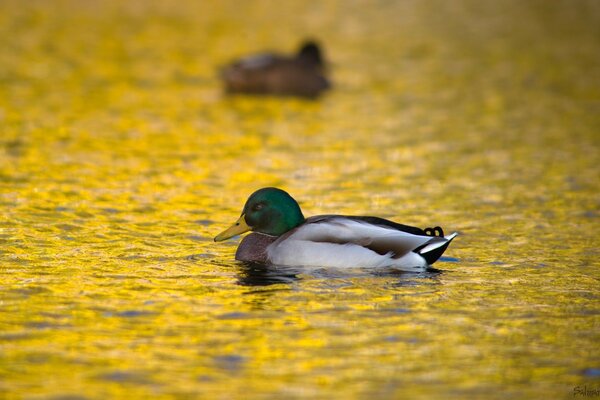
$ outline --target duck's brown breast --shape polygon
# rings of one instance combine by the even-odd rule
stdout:
[[[277,239],[277,237],[253,232],[243,238],[237,249],[235,257],[237,261],[254,262],[264,264],[268,263],[267,247]]]

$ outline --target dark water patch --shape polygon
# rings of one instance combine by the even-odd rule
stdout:
[[[13,183],[13,184],[20,183],[26,183],[30,181],[30,178],[24,175],[9,175],[1,173],[0,174],[0,182]]]
[[[16,332],[0,333],[0,340],[5,341],[13,341],[28,340],[40,335],[32,332],[26,331],[19,331],[21,332]]]
[[[154,289],[154,287],[153,285],[137,284],[138,285],[129,286],[128,288],[129,290],[142,292],[147,291]]]
[[[380,313],[389,314],[401,315],[402,314],[407,314],[411,312],[411,310],[404,308],[390,308],[388,309],[384,309],[376,310]]]
[[[137,227],[141,227],[144,228],[149,227],[153,227],[157,224],[156,223],[155,221],[146,221],[142,222],[134,223],[133,225]],[[153,235],[151,236],[158,237],[159,237],[159,235]]]
[[[53,323],[45,321],[31,321],[33,322],[29,322],[25,323],[25,327],[26,326],[33,329],[41,330],[64,329],[72,328],[72,325],[67,324],[63,324]]]
[[[595,367],[591,368],[587,368],[582,371],[582,375],[589,377],[596,378],[600,378],[600,367]]]
[[[24,359],[27,363],[36,364],[46,364],[55,361],[59,360],[64,361],[61,357],[56,354],[45,352],[33,352],[25,355]]]
[[[17,203],[16,202],[3,199],[0,199],[0,206],[7,207],[17,207]],[[8,221],[2,221],[4,222],[0,222],[0,225],[10,226],[14,226],[17,225]],[[0,180],[1,183],[1,178]],[[1,177],[1,173],[0,176]]]
[[[354,288],[355,286],[355,282],[343,278],[347,277],[337,276],[329,276],[320,274],[315,277],[322,279],[321,284],[323,289],[329,290],[333,289],[335,292],[341,289]]]
[[[27,287],[16,288],[9,290],[10,293],[22,295],[27,296],[52,293],[52,292],[53,291],[48,288],[41,286],[25,286]]]
[[[246,361],[247,361],[245,357],[238,355],[233,354],[229,355],[217,356],[213,358],[214,363],[217,368],[228,372],[234,372],[232,373],[238,372],[242,370]]]
[[[0,143],[0,147],[3,147],[10,156],[17,157],[23,156],[27,148],[28,144],[23,140],[19,138],[17,139],[6,140]]]
[[[148,373],[141,371],[129,371],[118,370],[109,372],[97,375],[96,379],[112,382],[118,383],[131,384],[142,384],[142,385],[155,383],[151,378]]]
[[[60,395],[56,395],[48,397],[49,400],[87,400],[91,398],[78,394],[58,394]]]
[[[156,248],[160,248],[165,247],[165,243],[161,240],[157,242],[152,242],[147,240],[143,240],[145,241],[142,241],[142,244],[146,246]],[[163,261],[169,259],[166,257],[161,257],[160,256],[159,261]],[[154,238],[159,238],[156,236],[154,236]]]
[[[564,181],[568,186],[570,191],[579,191],[584,189],[584,187],[578,182],[577,178],[572,176],[567,176]]]
[[[582,217],[592,219],[597,218],[598,214],[596,211],[592,210],[590,210],[583,212],[581,215]]]
[[[217,257],[213,254],[209,253],[197,253],[199,254],[194,254],[186,256],[185,259],[191,261],[204,260],[213,258]]]
[[[383,341],[393,343],[403,343],[414,344],[419,343],[419,339],[410,337],[408,338],[395,335],[391,335],[383,338],[382,339]]]
[[[278,292],[289,291],[290,289],[289,287],[285,286],[275,288],[271,287],[266,287],[256,286],[258,287],[253,287],[243,293],[245,295],[265,295],[272,294]]]
[[[130,256],[122,255],[118,255],[117,258],[128,261],[139,260],[147,258],[141,255],[128,255]]]
[[[199,235],[190,235],[186,237],[192,241],[199,242],[212,242],[213,240],[213,238]]]
[[[209,226],[213,224],[214,222],[213,220],[205,219],[199,219],[194,221],[192,221],[196,224],[204,226]]]
[[[184,275],[172,275],[156,277],[159,279],[163,279],[167,280],[172,279],[189,279],[193,277],[193,275],[188,275],[182,274]]]
[[[217,319],[228,320],[249,319],[255,318],[253,316],[247,313],[239,312],[230,312],[232,313],[228,313],[222,314],[216,317]]]
[[[135,279],[142,278],[138,275],[124,274],[94,274],[93,276],[96,278],[103,278],[122,279]]]
[[[123,260],[142,260],[146,262],[152,261],[159,262],[172,261],[177,260],[182,258],[178,257],[154,256],[148,255],[149,251],[145,249],[136,248],[138,249],[131,249],[132,254],[123,253],[117,256],[118,259]]]
[[[112,312],[105,312],[103,315],[106,317],[113,317],[132,318],[148,316],[156,315],[156,313],[154,312],[149,311],[145,310],[124,310],[126,311]]]
[[[586,309],[577,312],[577,315],[586,316],[591,316],[600,315],[600,310]],[[599,297],[597,295],[591,294],[587,296],[586,296],[584,291],[584,293],[581,297],[587,298],[591,300],[595,300]]]
[[[33,219],[42,220],[46,219],[49,220],[53,220],[57,218],[58,217],[56,213],[52,209],[51,212],[33,212],[29,213],[29,216],[35,218]],[[41,228],[40,226],[40,230],[44,230]],[[50,229],[49,227],[48,230]]]
[[[450,262],[455,263],[461,261],[457,258],[446,256],[442,256],[444,257],[440,257],[439,262]]]
[[[115,314],[116,316],[129,318],[132,317],[138,317],[143,316],[154,315],[154,313],[146,311],[138,310],[129,310],[121,312]]]
[[[149,205],[147,206],[140,207],[133,209],[133,212],[138,213],[144,214],[149,213],[153,213],[157,211],[156,207],[150,206]]]
[[[100,211],[105,214],[117,214],[122,212],[123,211],[115,208],[106,207],[108,208],[101,208]]]
[[[435,284],[439,283],[438,278],[444,271],[434,270],[436,271],[410,272],[406,272],[400,275],[393,281],[385,285],[388,288],[395,288],[416,287],[425,285],[430,286],[431,284]],[[386,276],[389,277],[396,277],[391,275]]]
[[[349,311],[356,315],[365,320],[372,319],[378,320],[388,318],[393,318],[402,315],[410,314],[412,311],[406,308],[399,307],[397,308],[388,308],[358,311],[354,310]],[[341,309],[339,310],[335,310],[335,312],[341,312],[346,310]]]

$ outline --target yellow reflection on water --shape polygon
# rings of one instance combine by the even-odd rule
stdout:
[[[441,1],[360,3],[250,2],[11,2],[0,2],[0,241],[0,398],[402,398],[571,398],[575,385],[597,388],[599,363],[598,212],[600,67],[598,57],[600,10],[595,2]],[[298,199],[306,215],[329,213],[376,215],[419,226],[439,225],[461,233],[438,266],[443,273],[405,276],[368,274],[360,271],[275,271],[241,266],[233,260],[237,241],[214,244],[211,238],[238,217],[247,195],[261,186],[281,186]],[[223,96],[217,77],[218,67],[241,55],[267,49],[291,52],[304,37],[316,37],[324,44],[335,88],[318,101]]]

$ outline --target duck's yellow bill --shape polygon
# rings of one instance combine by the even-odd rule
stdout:
[[[216,236],[214,239],[215,242],[223,241],[232,237],[246,232],[252,229],[246,223],[244,214],[242,214],[240,218],[230,227]]]

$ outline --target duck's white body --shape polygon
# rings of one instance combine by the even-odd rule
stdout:
[[[455,233],[446,237],[427,236],[408,233],[389,226],[379,225],[340,216],[318,217],[311,222],[310,218],[302,225],[279,237],[266,247],[266,260],[269,264],[287,266],[338,268],[350,267],[373,268],[390,268],[407,271],[417,271],[422,270],[439,258],[445,249],[457,234]]]

